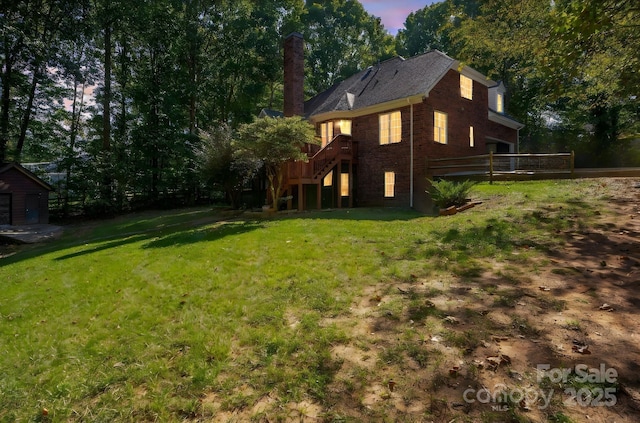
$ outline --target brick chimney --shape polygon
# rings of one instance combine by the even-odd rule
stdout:
[[[284,45],[284,115],[288,117],[297,115],[304,116],[304,45],[303,36],[297,32],[293,32],[285,38]]]

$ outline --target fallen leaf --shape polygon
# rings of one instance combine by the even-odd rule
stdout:
[[[458,324],[459,322],[460,321],[456,318],[452,316],[447,316],[442,320],[446,320],[444,321],[454,324]]]
[[[588,350],[588,345],[573,345],[572,348],[573,351],[584,355],[588,355],[592,353]]]
[[[457,376],[460,369],[460,367],[458,366],[453,366],[449,371],[450,376],[456,377]]]
[[[545,286],[539,286],[539,289],[542,291],[550,291],[551,289],[549,287]]]
[[[498,336],[492,335],[491,338],[494,342],[498,343],[501,341],[506,341],[510,338],[506,336]]]
[[[527,404],[525,399],[523,398],[519,403],[520,408],[525,411],[530,411],[531,409]]]
[[[603,305],[599,307],[599,310],[611,312],[614,311],[614,308],[610,305],[606,303],[603,304]]]
[[[510,364],[511,360],[509,356],[503,354],[499,354],[498,356],[487,357],[486,361],[491,365],[488,367],[496,368],[501,365],[506,364]]]

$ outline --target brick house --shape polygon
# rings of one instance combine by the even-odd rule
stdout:
[[[48,202],[49,192],[53,190],[51,186],[23,167],[16,163],[0,163],[0,225],[48,224],[49,220]]]
[[[410,207],[428,212],[426,163],[428,159],[480,155],[489,152],[516,152],[519,132],[523,125],[506,115],[504,109],[505,87],[438,51],[433,51],[406,59],[396,57],[370,67],[348,78],[305,102],[303,89],[304,43],[301,34],[293,33],[286,38],[284,59],[285,69],[284,116],[303,115],[315,126],[322,145],[308,147],[309,162],[288,163],[288,177],[285,187],[292,200],[288,206],[300,209],[364,206]]]

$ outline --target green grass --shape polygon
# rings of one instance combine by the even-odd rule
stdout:
[[[358,209],[300,214],[269,219],[226,216],[214,209],[197,209],[138,214],[102,222],[94,222],[67,227],[64,238],[42,246],[28,247],[0,261],[0,368],[0,421],[174,421],[212,418],[217,408],[229,410],[251,406],[268,394],[283,404],[308,398],[322,404],[340,364],[330,356],[332,346],[350,341],[345,330],[327,319],[343,315],[365,287],[388,281],[405,281],[445,274],[469,278],[479,277],[491,257],[518,264],[562,242],[555,231],[592,217],[594,207],[578,200],[594,188],[590,182],[560,181],[477,185],[472,194],[489,204],[449,218],[426,217],[409,210]],[[443,313],[414,298],[408,315],[417,322]],[[424,367],[431,358],[410,340],[404,340],[396,353],[404,352]],[[477,340],[451,335],[451,343],[464,345]],[[212,394],[220,402],[208,407],[201,399]],[[505,294],[505,305],[512,306],[510,297]],[[398,311],[389,310],[395,317],[402,317]]]

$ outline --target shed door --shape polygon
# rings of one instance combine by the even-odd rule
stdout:
[[[40,196],[37,194],[26,194],[26,224],[39,224],[39,204]]]
[[[11,225],[11,194],[0,194],[0,225]]]

